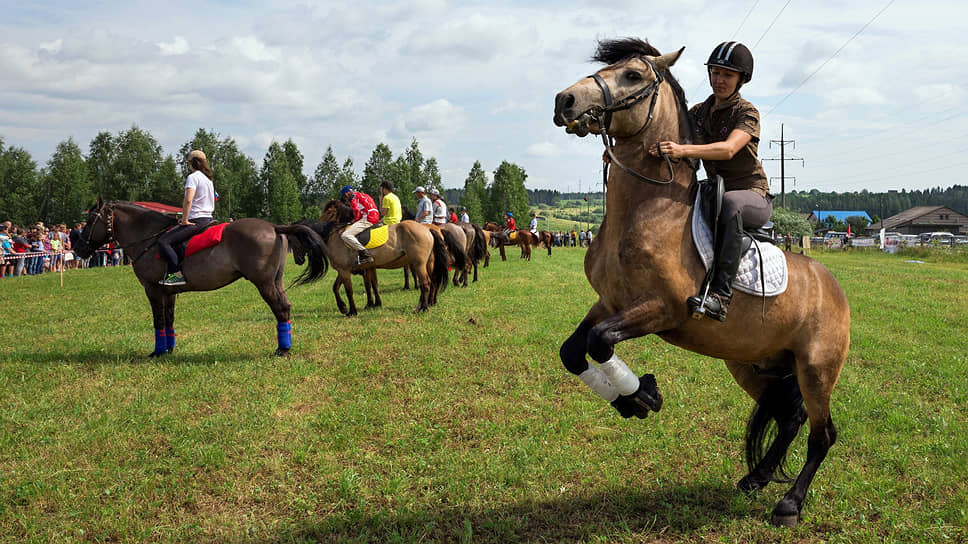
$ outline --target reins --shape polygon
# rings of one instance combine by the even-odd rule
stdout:
[[[669,174],[669,179],[665,180],[655,179],[641,174],[625,166],[614,154],[612,138],[608,133],[613,113],[629,109],[647,98],[651,98],[647,119],[643,125],[635,134],[640,134],[649,126],[654,117],[654,111],[657,101],[659,88],[664,79],[661,73],[652,61],[643,57],[642,60],[650,66],[656,78],[652,83],[635,91],[617,102],[614,101],[607,84],[601,76],[597,73],[590,76],[602,91],[604,106],[601,117],[595,116],[600,128],[602,140],[606,150],[609,160],[603,160],[603,184],[607,187],[609,164],[614,163],[628,174],[639,180],[659,185],[667,185],[674,181],[675,175],[671,160],[665,153],[659,152],[667,167]]]
[[[114,236],[114,210],[105,204],[97,213],[88,228],[93,227],[99,218],[105,222],[105,229],[106,237],[101,243],[101,245],[112,241],[117,243],[122,250],[128,251],[128,249],[150,240],[155,240],[143,248],[141,252],[131,261],[132,266],[152,248],[157,244],[157,238],[169,230],[172,226],[167,226],[161,230],[144,238],[131,243],[122,245],[120,241]],[[84,231],[80,234],[86,245],[90,246],[90,237],[84,235]]]

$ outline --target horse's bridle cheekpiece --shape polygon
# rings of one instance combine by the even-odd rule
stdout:
[[[659,180],[647,177],[623,165],[614,155],[612,140],[608,133],[613,113],[629,109],[644,100],[651,97],[648,115],[646,121],[636,134],[641,133],[652,121],[657,100],[659,87],[664,79],[662,74],[652,60],[644,57],[639,58],[649,65],[655,75],[655,80],[618,101],[615,102],[606,82],[598,73],[587,76],[594,80],[602,92],[604,105],[602,112],[603,117],[597,118],[603,142],[610,161],[618,166],[625,172],[639,180],[662,185],[672,183],[674,179],[674,170],[669,157],[660,151],[660,156],[665,160],[669,173],[669,180]],[[604,160],[603,181],[607,185],[608,170],[609,162]]]

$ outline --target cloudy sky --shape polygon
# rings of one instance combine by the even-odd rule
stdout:
[[[425,156],[437,157],[445,187],[461,187],[475,159],[490,173],[505,159],[526,169],[528,187],[570,191],[600,189],[601,140],[570,136],[552,124],[554,94],[598,68],[588,61],[598,38],[645,37],[662,52],[687,47],[673,71],[693,104],[709,95],[703,63],[715,44],[735,38],[749,45],[757,61],[753,80],[742,92],[762,112],[761,158],[779,157],[780,125],[785,126],[786,154],[805,162],[786,161],[787,189],[838,191],[917,189],[965,184],[968,81],[968,8],[961,0],[806,0],[544,1],[300,1],[92,1],[0,0],[0,136],[8,146],[23,146],[43,165],[59,142],[71,137],[85,150],[98,131],[120,132],[135,124],[155,135],[167,153],[173,153],[201,127],[232,137],[260,165],[269,143],[293,138],[305,156],[309,175],[330,145],[340,162],[351,156],[359,173],[376,145],[383,142],[399,155],[416,137]],[[769,176],[780,177],[779,161],[764,161]]]

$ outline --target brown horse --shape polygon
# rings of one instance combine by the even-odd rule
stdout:
[[[533,241],[534,236],[527,229],[518,229],[513,232],[511,237],[504,233],[504,229],[495,222],[486,222],[482,229],[492,233],[490,237],[491,244],[499,250],[503,262],[506,260],[505,246],[510,246],[517,245],[521,251],[520,257],[530,261],[531,257],[531,246],[538,243]]]
[[[674,164],[646,152],[660,140],[689,141],[687,108],[683,92],[669,71],[683,50],[662,56],[649,43],[634,39],[601,41],[594,59],[608,65],[593,75],[582,79],[556,96],[554,122],[576,135],[601,134],[612,168],[607,181],[607,215],[585,256],[586,277],[600,297],[559,351],[563,364],[624,415],[642,417],[661,408],[662,400],[652,374],[637,378],[615,354],[615,344],[652,333],[679,347],[723,360],[735,380],[757,403],[747,428],[747,474],[737,484],[742,491],[755,492],[784,474],[784,456],[805,419],[810,420],[806,461],[794,484],[772,511],[773,524],[796,525],[810,484],[837,435],[830,413],[830,397],[849,350],[849,303],[834,276],[818,262],[797,254],[785,253],[789,272],[787,291],[767,299],[736,292],[726,322],[691,319],[685,300],[699,289],[706,273],[692,239],[691,222],[695,191],[695,174],[687,160]],[[766,425],[775,419],[778,429],[773,441],[764,440]],[[588,365],[586,353],[601,366]]]
[[[297,244],[308,252],[310,267],[295,280],[294,285],[315,281],[325,275],[328,267],[328,257],[322,241],[312,230],[301,226],[278,226],[259,219],[250,218],[240,219],[225,226],[220,243],[183,259],[182,267],[187,283],[181,286],[163,286],[158,283],[165,276],[166,262],[156,258],[157,238],[177,223],[175,219],[128,202],[118,201],[105,203],[99,198],[97,204],[90,209],[88,219],[75,250],[81,258],[86,258],[102,245],[114,240],[133,261],[133,270],[144,288],[152,309],[156,342],[152,357],[172,352],[175,342],[173,323],[176,294],[187,291],[206,291],[220,288],[244,277],[256,286],[277,319],[277,355],[287,355],[291,346],[290,319],[290,305],[283,286],[283,276],[289,243]]]
[[[478,263],[486,257],[487,247],[487,243],[480,227],[469,223],[456,222],[458,223],[448,223],[446,226],[461,230],[465,240],[465,265],[459,270],[455,270],[453,280],[455,287],[459,284],[464,287],[468,287],[468,277],[473,269],[473,282],[478,281]]]
[[[542,244],[547,250],[547,255],[552,256],[552,250],[553,238],[551,232],[544,230],[539,230],[536,236],[533,232],[532,235],[532,243],[533,247],[537,247]]]
[[[361,273],[364,277],[364,283],[373,289],[374,297],[379,300],[376,268],[391,269],[410,266],[415,276],[415,283],[421,291],[416,311],[421,312],[436,304],[438,291],[446,286],[448,279],[448,263],[450,259],[445,241],[441,234],[412,221],[404,221],[389,226],[388,241],[384,244],[369,251],[375,260],[361,267],[356,265],[356,252],[343,243],[340,235],[347,222],[346,212],[349,208],[338,201],[332,201],[324,207],[323,217],[336,217],[340,219],[316,222],[304,220],[297,223],[309,226],[320,235],[326,244],[332,266],[337,270],[338,276],[333,286],[333,291],[339,311],[347,316],[357,315],[352,283],[352,273]],[[297,264],[301,264],[303,255],[302,248],[294,245],[293,251]],[[342,285],[348,300],[348,307],[340,296],[339,289]]]

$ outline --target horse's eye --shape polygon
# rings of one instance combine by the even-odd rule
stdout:
[[[641,73],[636,71],[628,71],[625,75],[626,79],[630,81],[635,82],[642,81],[643,77]]]

